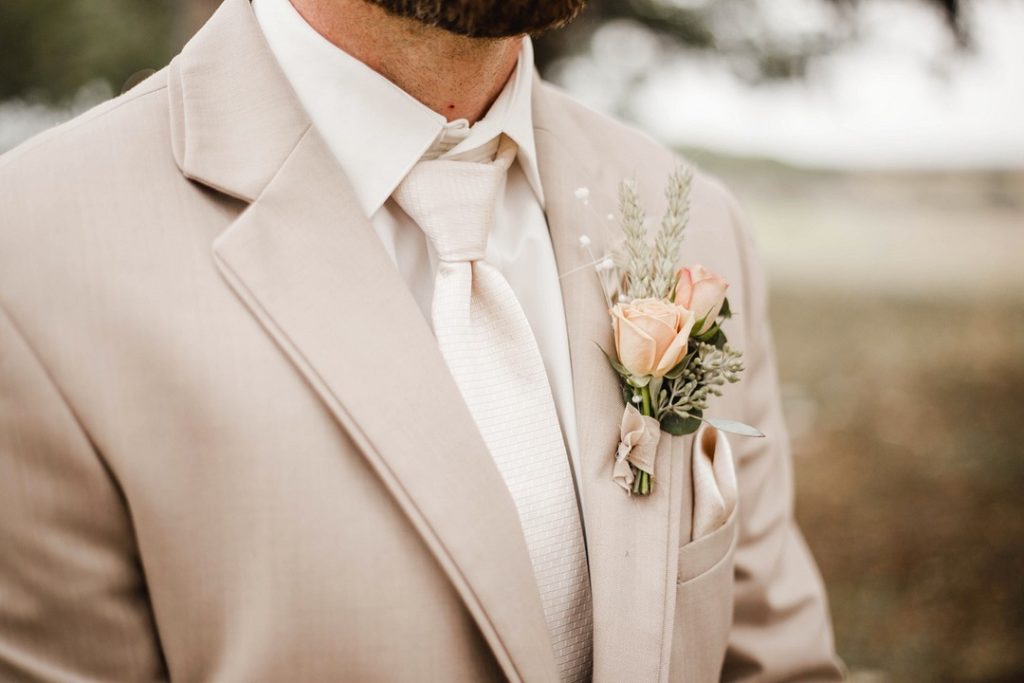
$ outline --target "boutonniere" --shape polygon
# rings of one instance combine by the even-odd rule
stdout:
[[[739,381],[743,368],[741,351],[729,345],[723,325],[731,316],[725,279],[699,264],[677,268],[689,212],[689,197],[693,174],[690,168],[678,168],[670,175],[666,189],[667,208],[652,244],[649,238],[635,180],[624,180],[619,187],[619,222],[623,235],[622,246],[599,259],[590,254],[605,295],[614,332],[614,351],[602,349],[620,380],[625,407],[620,427],[620,442],[614,454],[613,480],[631,494],[646,496],[653,492],[654,459],[661,431],[678,436],[695,432],[703,421],[723,431],[748,436],[764,436],[759,430],[736,421],[703,417],[713,396],[721,396],[721,386]],[[589,190],[580,187],[575,196],[584,203],[588,202]],[[590,240],[583,235],[581,245],[590,252]]]

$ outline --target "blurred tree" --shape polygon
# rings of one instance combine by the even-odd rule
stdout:
[[[803,76],[809,61],[818,55],[826,54],[845,42],[855,38],[853,21],[848,21],[838,27],[826,27],[796,35],[769,25],[765,21],[766,7],[772,0],[591,0],[583,14],[566,29],[550,33],[535,41],[537,63],[542,72],[559,59],[579,55],[587,51],[597,30],[611,22],[624,22],[642,26],[667,45],[713,52],[730,61],[740,75],[752,80],[768,80]],[[966,47],[968,35],[963,20],[960,0],[922,0],[941,13],[958,46]],[[807,3],[810,10],[815,3],[851,18],[859,0],[813,0]]]
[[[100,78],[116,93],[128,79],[142,69],[162,67],[216,7],[221,0],[0,0],[0,101],[14,97],[58,103],[68,100],[82,87]],[[630,0],[593,0],[579,20],[563,31],[553,32],[537,41],[537,61],[542,70],[560,58],[585,52],[596,29],[611,21],[622,20],[638,24],[668,44],[712,51],[731,61],[741,73],[751,78],[785,78],[801,76],[809,59],[826,52],[851,35],[824,31],[784,37],[762,24],[763,0]],[[966,44],[966,33],[961,23],[960,0],[926,0],[942,11],[959,43]],[[851,11],[858,0],[817,0],[826,5]]]
[[[176,26],[177,34],[175,38],[178,45],[183,45],[203,24],[220,4],[222,0],[178,0],[176,4],[177,8]]]
[[[160,67],[171,57],[175,47],[170,29],[172,13],[177,3],[173,0],[1,0],[0,5],[0,100],[16,97],[53,102],[66,101],[83,86],[97,79],[106,80],[117,93],[125,80],[135,72],[146,67]]]

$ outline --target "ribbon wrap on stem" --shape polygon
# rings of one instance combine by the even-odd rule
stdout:
[[[633,468],[653,476],[656,452],[661,435],[660,424],[655,418],[643,415],[632,404],[626,404],[620,428],[620,441],[617,449],[613,471],[613,480],[628,492],[632,492],[635,475]]]

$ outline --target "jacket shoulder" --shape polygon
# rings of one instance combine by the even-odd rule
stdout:
[[[601,161],[605,174],[613,174],[617,181],[626,178],[634,178],[649,215],[659,215],[664,208],[663,190],[669,174],[679,166],[691,167],[694,175],[691,191],[691,202],[699,212],[713,224],[728,225],[734,229],[743,227],[737,224],[738,204],[732,193],[720,179],[700,168],[696,162],[658,141],[642,130],[592,109],[551,83],[544,81],[540,84],[546,96],[562,110],[580,133],[585,136]]]
[[[571,120],[579,131],[601,147],[603,156],[612,155],[618,158],[620,152],[627,150],[631,152],[629,160],[634,162],[640,158],[671,163],[676,156],[672,151],[645,132],[619,120],[594,110],[557,86],[547,81],[542,81],[541,86],[545,96]],[[608,161],[616,161],[621,159],[615,158]]]
[[[26,189],[57,174],[78,169],[91,174],[118,158],[127,160],[137,148],[131,146],[142,138],[167,138],[168,106],[166,96],[167,76],[166,68],[157,72],[125,93],[104,102],[62,124],[41,132],[0,156],[0,187]]]
[[[15,291],[33,291],[43,275],[68,283],[91,268],[98,272],[110,265],[98,256],[113,257],[138,234],[151,233],[181,218],[176,198],[185,180],[177,167],[172,151],[169,110],[165,73],[157,73],[125,94],[108,101],[63,124],[38,135],[0,157],[0,295],[12,297]]]

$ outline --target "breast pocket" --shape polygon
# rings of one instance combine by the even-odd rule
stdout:
[[[737,534],[737,512],[735,508],[725,524],[710,534],[680,547],[679,552],[675,618],[670,669],[670,680],[691,683],[703,683],[719,680],[732,621],[734,580],[734,556]]]

